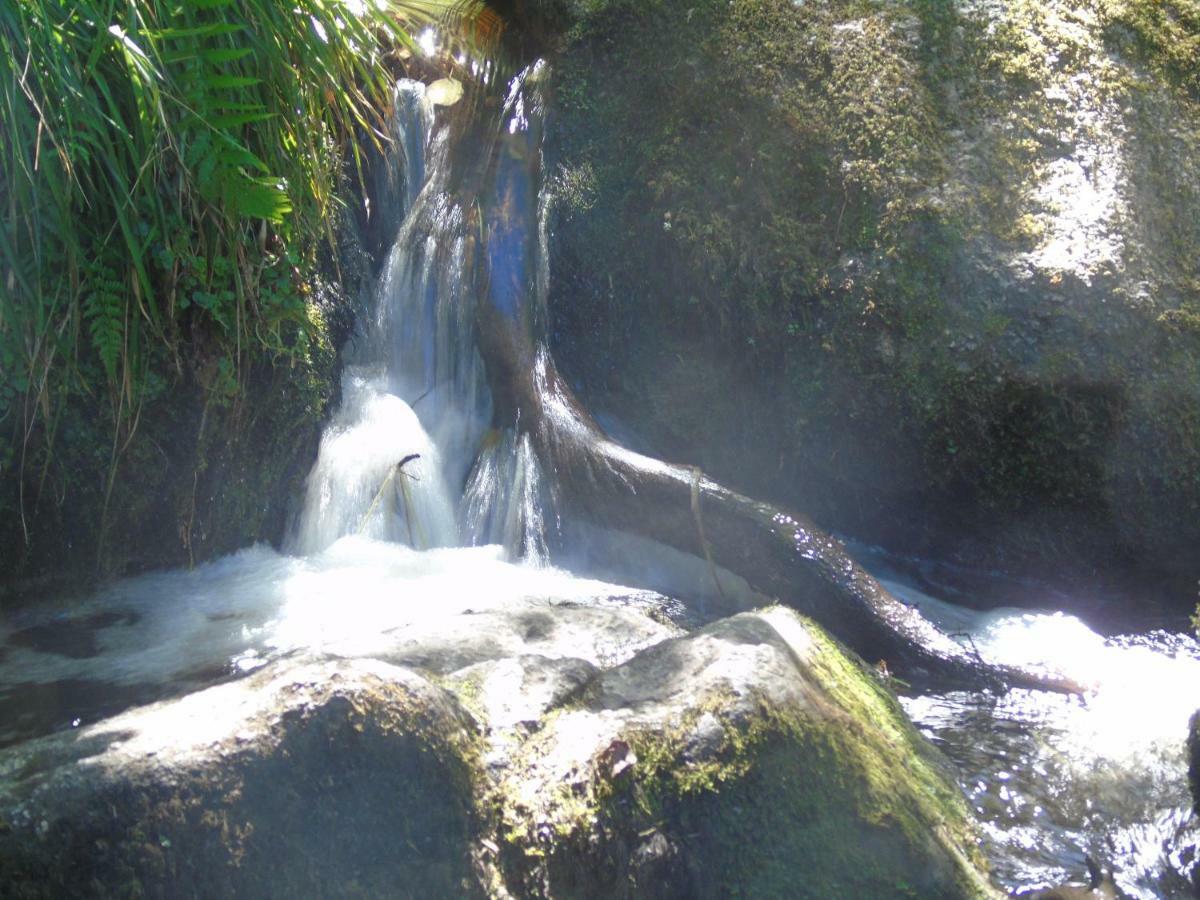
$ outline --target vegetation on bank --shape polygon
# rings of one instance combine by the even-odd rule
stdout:
[[[302,360],[316,325],[305,301],[301,268],[311,269],[318,240],[331,241],[343,150],[356,150],[355,134],[370,134],[390,88],[375,28],[388,28],[388,20],[372,10],[355,16],[342,3],[308,0],[298,5],[252,0],[191,0],[185,3],[24,1],[6,6],[0,24],[4,126],[9,139],[2,174],[4,191],[1,359],[5,373],[0,413],[21,439],[7,446],[5,463],[31,451],[30,443],[54,444],[65,400],[81,394],[105,408],[123,440],[135,427],[142,405],[163,394],[196,339],[208,345],[202,377],[218,397],[231,397],[249,355],[263,350]]]
[[[557,71],[560,114],[549,131],[560,203],[553,247],[552,307],[563,369],[668,456],[689,458],[745,489],[807,508],[826,524],[919,552],[958,553],[962,558],[1083,569],[1121,558],[1182,574],[1189,595],[1200,517],[1200,332],[1192,326],[1200,301],[1195,261],[1200,254],[1200,109],[1184,54],[1200,37],[1195,0],[984,4],[858,0],[798,4],[777,0],[703,2],[581,1]],[[1087,220],[1092,200],[1108,210]]]
[[[7,577],[100,564],[101,570],[188,560],[279,533],[288,494],[295,491],[320,420],[337,388],[334,348],[347,334],[356,279],[363,274],[343,198],[364,173],[364,157],[381,144],[398,57],[411,45],[407,27],[443,14],[453,3],[419,0],[385,6],[342,0],[183,0],[20,0],[0,7],[0,123],[5,137],[0,172],[0,537]]]
[[[298,419],[319,417],[328,398],[329,328],[317,291],[318,255],[335,267],[340,185],[387,108],[391,82],[382,55],[404,37],[397,23],[372,5],[357,10],[339,0],[186,0],[180,4],[154,0],[19,0],[0,9],[0,118],[6,138],[0,176],[0,473],[6,556],[15,572],[39,525],[65,504],[93,530],[100,553],[124,462],[154,469],[174,455],[163,419],[187,420],[188,413],[171,407],[200,405],[202,420],[226,414],[243,399],[256,371],[287,370],[297,390],[278,382]],[[209,435],[201,424],[197,444],[224,440]]]

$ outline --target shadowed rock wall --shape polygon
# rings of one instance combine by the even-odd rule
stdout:
[[[1178,48],[1196,45],[1200,22],[1194,2],[980,3],[750,0],[652,3],[614,1],[575,5],[556,66],[558,114],[548,129],[557,211],[551,232],[553,338],[560,367],[592,407],[621,421],[655,453],[694,464],[753,495],[775,498],[815,515],[823,524],[906,550],[1111,585],[1130,572],[1161,582],[1176,608],[1191,606],[1200,565],[1200,279],[1200,91]]]

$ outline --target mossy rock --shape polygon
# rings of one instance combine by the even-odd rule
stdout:
[[[865,667],[809,621],[782,607],[727,618],[689,637],[666,641],[603,673],[577,701],[552,712],[519,752],[501,785],[503,832],[502,865],[510,884],[527,896],[616,897],[993,897],[969,813],[944,761],[907,721],[894,698]]]
[[[442,668],[435,675],[375,660],[279,661],[241,680],[126,712],[102,722],[0,750],[0,880],[7,896],[589,896],[992,897],[971,816],[945,762],[908,722],[891,694],[866,667],[805,618],[778,607],[724,619],[688,637],[669,627],[641,649],[599,648],[613,637],[612,622],[569,615],[493,643],[472,642],[450,622],[445,635],[406,634],[412,664]],[[570,654],[595,647],[593,662]]]
[[[1200,279],[1200,101],[1179,53],[1200,37],[1195,3],[1128,0],[956,4],[935,0],[807,2],[784,0],[596,0],[575,4],[556,67],[556,113],[548,131],[548,174],[558,199],[551,235],[553,335],[560,367],[594,408],[620,417],[658,454],[694,462],[741,490],[805,508],[826,525],[914,552],[1037,569],[1074,579],[1096,570],[1139,569],[1171,579],[1182,609],[1200,572],[1200,421]]]
[[[1192,716],[1189,725],[1189,732],[1187,744],[1188,760],[1189,767],[1188,771],[1189,783],[1193,799],[1193,807],[1197,814],[1200,815],[1200,710]]]
[[[132,711],[92,727],[23,744],[0,753],[0,880],[8,897],[93,896],[389,896],[422,897],[482,895],[473,863],[476,837],[487,824],[478,804],[478,740],[472,721],[451,696],[413,672],[371,661],[274,666],[245,680]]]

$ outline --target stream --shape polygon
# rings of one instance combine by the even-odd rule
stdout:
[[[368,657],[407,634],[430,634],[454,616],[521,603],[643,606],[686,628],[710,618],[684,563],[618,566],[609,571],[567,571],[552,475],[541,470],[526,437],[490,430],[491,406],[473,337],[467,258],[474,228],[489,228],[492,276],[535,284],[525,307],[511,310],[536,331],[544,321],[546,253],[528,259],[506,250],[505,229],[536,228],[535,246],[544,246],[546,196],[536,196],[537,220],[474,221],[449,185],[451,141],[421,83],[403,80],[397,88],[395,201],[407,211],[360,333],[347,353],[341,404],[322,439],[303,502],[282,550],[257,545],[193,569],[153,573],[117,582],[90,596],[61,598],[7,612],[0,622],[0,745],[100,720],[120,710],[238,677],[280,658],[302,655]],[[993,661],[1047,664],[1091,688],[1085,699],[1033,691],[902,691],[902,705],[918,726],[957,765],[964,789],[983,826],[986,851],[999,884],[1009,889],[1045,886],[1081,876],[1088,853],[1134,898],[1190,896],[1187,874],[1194,862],[1195,840],[1181,838],[1191,818],[1183,752],[1188,716],[1200,706],[1200,646],[1189,636],[1161,631],[1104,637],[1064,612],[1008,609],[981,613],[928,595],[879,560],[865,560],[889,590]],[[502,105],[499,127],[529,159],[540,154],[542,63],[518,75]],[[528,191],[515,166],[504,192]]]
[[[1186,875],[1196,861],[1195,837],[1185,838],[1192,815],[1184,752],[1189,717],[1200,705],[1200,644],[1189,635],[1160,630],[1103,637],[1074,616],[1062,612],[1004,608],[981,613],[930,597],[915,586],[881,577],[891,592],[920,608],[948,632],[965,634],[986,658],[1016,663],[1039,663],[1055,668],[1090,687],[1085,698],[1014,688],[1003,693],[952,691],[902,695],[902,705],[919,728],[959,766],[960,782],[984,828],[986,850],[998,880],[1007,887],[1045,887],[1079,877],[1089,854],[1129,896],[1139,898],[1194,896]]]

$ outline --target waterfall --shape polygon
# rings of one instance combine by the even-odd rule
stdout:
[[[547,524],[552,493],[526,435],[490,432],[491,402],[474,336],[474,313],[479,291],[524,323],[532,336],[542,333],[547,280],[544,215],[546,203],[540,189],[542,103],[537,91],[544,65],[538,62],[515,77],[488,134],[482,159],[457,158],[452,117],[432,105],[421,82],[403,79],[396,88],[386,198],[403,209],[379,211],[401,223],[373,293],[371,310],[346,356],[342,403],[322,437],[318,457],[307,480],[305,503],[286,547],[299,555],[321,552],[341,538],[356,534],[422,549],[447,546],[500,544],[510,556],[542,564],[548,557]],[[464,191],[462,170],[473,165],[483,185]]]
[[[528,435],[517,435],[509,429],[502,433],[492,432],[472,470],[462,501],[461,517],[464,536],[468,543],[475,545],[498,543],[503,545],[511,557],[523,555],[533,563],[546,562],[549,556],[542,510],[551,506],[548,484]]]
[[[308,479],[305,505],[289,548],[295,553],[310,554],[326,549],[341,537],[356,534],[403,543],[418,549],[457,545],[454,503],[445,481],[440,452],[409,405],[389,389],[387,372],[357,366],[349,368],[343,377],[343,404],[322,437],[318,459]],[[419,457],[397,469],[402,460],[414,454]]]

